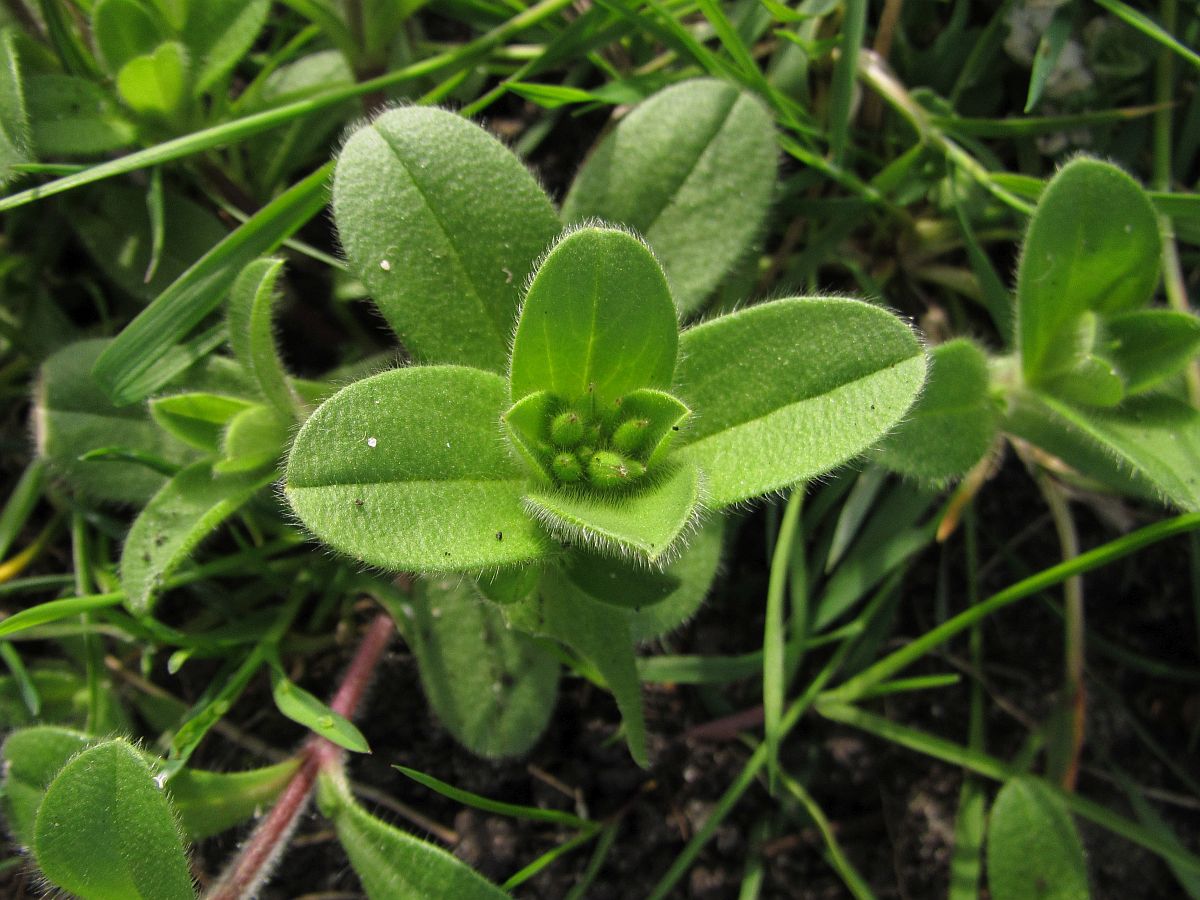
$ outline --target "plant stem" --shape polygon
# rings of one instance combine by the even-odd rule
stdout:
[[[1059,780],[1064,790],[1073,791],[1078,777],[1080,759],[1086,726],[1086,689],[1084,683],[1085,655],[1084,605],[1082,576],[1075,575],[1064,581],[1065,635],[1064,681],[1062,703],[1069,711],[1071,727],[1061,758],[1063,765]],[[1079,556],[1078,535],[1063,491],[1046,473],[1040,473],[1036,480],[1051,512],[1065,563]]]
[[[339,767],[344,751],[319,735],[311,735],[301,750],[302,763],[270,812],[258,825],[241,851],[206,895],[206,900],[234,900],[253,895],[269,876],[308,803],[318,775],[324,770]],[[369,626],[330,704],[334,711],[348,718],[352,717],[359,705],[376,667],[394,633],[393,621],[388,613],[379,613]]]

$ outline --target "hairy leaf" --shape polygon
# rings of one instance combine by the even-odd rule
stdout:
[[[235,355],[253,376],[264,398],[284,417],[292,418],[300,407],[300,401],[291,386],[276,346],[272,322],[272,308],[278,297],[276,287],[284,262],[276,259],[258,259],[243,268],[232,288],[227,316],[231,346]]]
[[[702,496],[700,475],[694,466],[682,465],[662,474],[648,478],[649,484],[603,492],[570,488],[531,490],[525,499],[526,508],[553,533],[564,539],[609,552],[630,553],[651,561],[659,560],[676,548],[676,542],[695,519]]]
[[[333,821],[339,839],[370,900],[427,900],[434,897],[452,897],[458,900],[500,900],[508,896],[462,862],[440,848],[397,829],[370,815],[358,805],[344,782],[329,774],[321,774],[318,785],[318,802],[322,812]]]
[[[44,875],[58,887],[92,900],[172,900],[195,897],[185,851],[169,805],[149,766],[138,752],[123,740],[110,740],[80,752],[57,775],[47,789],[36,818],[34,848],[36,860]]]
[[[1104,323],[1106,354],[1124,379],[1126,392],[1133,394],[1154,388],[1183,369],[1200,348],[1200,318],[1184,313],[1160,309],[1146,309],[1108,317]]]
[[[255,472],[220,475],[213,472],[211,461],[200,461],[182,470],[165,484],[147,504],[132,525],[122,552],[120,567],[121,583],[126,596],[126,605],[135,612],[144,613],[152,607],[167,578],[215,528],[247,502],[259,490],[274,481],[275,472]]]
[[[252,471],[275,465],[282,458],[290,436],[289,421],[276,410],[260,404],[256,404],[237,413],[230,421],[221,439],[221,459],[214,463],[214,473],[223,474]]]
[[[351,384],[321,405],[297,434],[288,462],[285,492],[297,515],[323,542],[364,562],[394,570],[455,571],[510,565],[542,557],[552,550],[550,541],[520,506],[527,482],[522,466],[509,456],[498,434],[500,418],[507,401],[507,385],[500,376],[474,369],[441,365],[393,370]]]
[[[422,686],[438,720],[470,751],[490,759],[524,755],[542,735],[553,711],[559,675],[558,660],[526,635],[508,628],[499,609],[477,597],[470,582],[460,577],[452,580],[422,580],[420,594],[413,602],[413,621],[410,629],[411,647],[417,659]]]
[[[1061,371],[1073,367],[1080,354],[1071,334],[1083,312],[1111,314],[1131,311],[1145,305],[1158,279],[1161,244],[1155,212],[1143,190],[1119,168],[1097,160],[1078,158],[1067,164],[1044,190],[1026,236],[1018,272],[1017,298],[1018,318],[1018,344],[1025,379],[1036,385]]]
[[[1015,397],[1005,421],[1005,429],[1057,455],[1079,471],[1119,491],[1148,496],[1189,511],[1200,510],[1200,412],[1173,398],[1152,394],[1130,398],[1115,410],[1083,409],[1045,395],[1023,392]]]
[[[150,401],[149,406],[152,419],[164,430],[179,440],[202,451],[214,453],[219,449],[223,432],[230,421],[238,414],[252,408],[252,403],[239,397],[203,392],[187,392],[160,397]]]
[[[1000,413],[989,393],[989,380],[986,356],[969,340],[959,339],[935,347],[930,354],[928,380],[923,393],[899,426],[884,440],[877,461],[888,469],[929,482],[940,483],[965,474],[983,457],[995,437]]]
[[[295,760],[289,760],[272,766],[239,772],[213,772],[185,768],[176,773],[166,787],[182,828],[188,839],[197,840],[222,832],[258,815],[264,807],[275,800],[290,780],[300,764]]]
[[[98,85],[86,79],[68,75],[47,74],[30,76],[23,84],[31,129],[32,144],[39,157],[68,156],[93,156],[126,147],[133,143],[136,133],[132,124],[119,109],[111,94]]]
[[[988,880],[991,896],[997,900],[1085,900],[1090,897],[1083,848],[1070,814],[1062,801],[1038,779],[1028,776],[1019,776],[1008,781],[998,793],[990,816],[987,851]]]
[[[197,96],[205,93],[230,71],[251,48],[266,21],[270,6],[270,0],[204,0],[188,3],[188,14],[182,37],[194,62],[196,74],[193,89]]]
[[[633,759],[642,767],[648,766],[643,706],[630,629],[630,613],[615,606],[598,601],[579,589],[556,568],[547,571],[536,597],[502,607],[504,614],[515,627],[559,641],[571,648],[598,671],[613,694],[623,719],[626,740]]]
[[[569,233],[556,243],[539,265],[524,302],[514,338],[511,367],[511,390],[514,401],[538,391],[546,391],[564,401],[584,404],[586,412],[605,410],[629,392],[643,388],[669,389],[677,358],[678,328],[669,288],[661,268],[645,245],[627,233],[614,229],[587,227]]]
[[[678,586],[666,597],[657,603],[630,613],[631,632],[635,641],[648,641],[674,630],[693,616],[707,597],[719,569],[725,526],[724,517],[714,516],[699,529],[679,556],[664,569],[665,574],[678,580]]]
[[[477,126],[447,111],[415,107],[390,110],[350,136],[338,160],[332,200],[341,241],[353,270],[407,348],[422,361],[459,363],[503,373],[521,289],[534,263],[561,228],[547,197],[524,166],[502,145]]]
[[[665,268],[678,308],[684,316],[696,312],[750,250],[758,236],[775,185],[778,153],[771,116],[758,100],[726,82],[699,78],[662,90],[636,108],[599,144],[579,173],[562,207],[565,222],[579,222],[595,217],[634,228],[646,238]]]
[[[6,823],[19,843],[26,848],[32,847],[34,839],[34,823],[45,792],[52,780],[71,758],[89,745],[91,739],[84,733],[56,726],[39,725],[15,731],[8,735],[0,752],[3,759],[3,791],[0,796]]]
[[[920,391],[925,378],[926,360],[918,339],[905,324],[885,310],[858,301],[828,298],[792,298],[759,305],[694,327],[682,334],[677,393],[696,414],[691,427],[680,434],[684,444],[674,455],[695,464],[704,472],[707,504],[720,508],[820,475],[863,452],[899,422]]]
[[[100,58],[110,75],[115,75],[129,61],[139,56],[150,54],[166,36],[152,10],[143,0],[98,0],[92,9],[92,32]]]

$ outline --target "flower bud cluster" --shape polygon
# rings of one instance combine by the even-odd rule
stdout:
[[[550,421],[548,426],[550,469],[555,479],[562,484],[586,483],[603,489],[616,488],[636,482],[646,474],[646,462],[640,458],[647,450],[650,420],[638,417],[615,418],[610,422],[569,407],[557,413]]]

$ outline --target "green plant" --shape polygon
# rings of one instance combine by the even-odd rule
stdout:
[[[0,515],[0,715],[4,818],[24,853],[0,860],[0,894],[26,869],[81,897],[191,896],[186,844],[260,818],[228,865],[203,846],[191,867],[224,866],[206,893],[239,897],[267,877],[310,795],[368,896],[582,896],[594,879],[627,896],[670,897],[686,881],[750,899],[804,875],[814,893],[976,896],[983,882],[995,897],[1085,896],[1096,879],[1196,894],[1198,864],[1172,820],[1200,791],[1183,761],[1198,739],[1184,702],[1197,678],[1186,598],[1200,555],[1193,531],[1200,526],[1197,330],[1186,296],[1197,266],[1195,39],[1200,19],[1171,2],[999,6],[766,0],[519,5],[291,0],[274,6],[169,0],[11,0],[0,7],[0,179],[21,189],[1,199],[0,390],[10,401],[0,464],[12,487]],[[346,888],[351,875],[285,867],[280,891]],[[462,805],[496,828],[495,856],[469,857],[480,836]],[[414,782],[409,792],[356,755],[372,751]],[[880,305],[818,294],[876,297],[921,322],[923,338]],[[368,812],[376,802],[411,820],[423,841]],[[331,181],[343,262],[321,220]],[[607,109],[615,111],[573,182],[567,180]],[[1062,563],[1028,544],[1054,527]],[[363,688],[378,668],[382,687],[354,724]],[[400,342],[401,361],[375,324],[380,313]],[[23,438],[32,380],[34,457]],[[498,888],[432,843],[466,854]],[[511,150],[467,120],[484,114]],[[397,630],[411,655],[381,656]],[[334,152],[337,133],[368,120]],[[1130,842],[1110,854],[1104,831]]]

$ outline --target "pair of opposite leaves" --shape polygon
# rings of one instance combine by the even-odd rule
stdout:
[[[730,152],[763,156],[764,146],[728,148],[713,136],[756,115],[765,124],[770,183],[774,180],[774,146],[769,117],[756,102],[727,85],[701,80],[676,86],[644,104],[603,143],[580,175],[563,209],[568,221],[626,211],[631,224],[669,248],[662,267],[646,245],[621,229],[592,224],[563,232],[548,199],[519,161],[481,129],[448,112],[410,107],[385,113],[351,137],[338,161],[333,204],[343,245],[355,271],[413,355],[442,364],[387,371],[344,388],[317,410],[300,431],[288,462],[286,492],[298,516],[326,543],[365,562],[394,570],[459,571],[511,566],[551,557],[567,540],[654,562],[668,556],[702,508],[718,510],[823,473],[861,452],[894,426],[916,397],[925,378],[925,355],[912,330],[885,310],[845,298],[793,298],[755,306],[678,333],[678,314],[695,311],[749,244],[726,248],[715,275],[683,248],[687,242],[720,248],[722,185],[689,176],[731,165]],[[544,392],[543,416],[580,401],[610,404],[644,390],[675,394],[692,416],[644,480],[627,490],[605,491],[555,483],[497,436],[506,411]],[[668,106],[700,100],[714,121],[678,159],[664,159],[657,183],[651,161],[636,159],[647,126]],[[753,235],[762,212],[752,221],[730,221],[731,232]],[[521,311],[511,358],[507,350],[519,304]],[[623,189],[620,175],[632,162],[633,183]],[[523,303],[518,289],[533,271]]]

